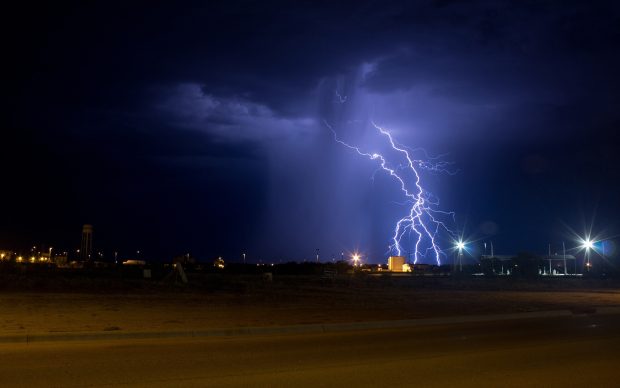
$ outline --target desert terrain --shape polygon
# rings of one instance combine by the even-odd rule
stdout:
[[[59,286],[58,280],[29,283],[27,287],[17,285],[14,279],[5,283],[0,292],[0,336],[31,334],[79,332],[199,330],[221,328],[394,320],[558,310],[571,310],[575,312],[589,312],[601,307],[620,307],[620,288],[602,280],[566,279],[559,281],[517,281],[506,279],[439,279],[435,278],[348,276],[327,280],[318,276],[274,276],[270,282],[259,276],[210,276],[192,279],[189,284],[163,283],[143,280],[117,282],[77,279],[70,279]]]

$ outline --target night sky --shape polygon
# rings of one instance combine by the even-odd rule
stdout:
[[[348,142],[375,153],[371,121],[390,130],[400,144],[447,162],[449,172],[423,172],[423,184],[440,202],[439,208],[457,214],[452,228],[469,239],[494,243],[496,253],[545,252],[550,242],[554,251],[588,228],[599,237],[618,236],[620,225],[620,7],[617,2],[559,1],[442,1],[394,2],[385,0],[344,2],[255,2],[233,1],[188,3],[166,2],[77,2],[67,6],[27,4],[4,12],[2,27],[4,77],[0,148],[1,181],[0,249],[46,244],[65,249],[78,248],[82,223],[94,224],[94,248],[130,257],[138,248],[150,259],[165,260],[188,251],[203,261],[219,256],[237,261],[245,251],[249,260],[278,261],[313,259],[318,248],[323,261],[359,250],[367,261],[384,262],[395,222],[407,211],[395,180],[377,170],[378,164],[336,143],[329,124]]]

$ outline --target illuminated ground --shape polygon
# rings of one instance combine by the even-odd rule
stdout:
[[[617,366],[620,362],[620,315],[581,316],[437,326],[407,329],[347,332],[347,333],[164,340],[102,341],[70,343],[7,344],[0,347],[0,378],[4,386],[28,387],[51,386],[125,386],[157,387],[162,386],[191,387],[316,387],[349,386],[353,387],[402,386],[444,387],[448,386],[495,387],[572,387],[577,386],[618,387]]]
[[[0,296],[0,335],[75,332],[196,330],[215,328],[389,320],[566,309],[585,311],[600,306],[620,306],[620,291],[612,288],[579,290],[550,290],[545,286],[530,287],[528,291],[506,290],[440,288],[435,290],[425,287],[409,288],[390,285],[364,284],[321,285],[317,283],[275,283],[266,285],[257,284],[241,291],[186,292],[182,291],[135,291],[127,293],[110,293],[103,291],[96,293],[3,292]]]

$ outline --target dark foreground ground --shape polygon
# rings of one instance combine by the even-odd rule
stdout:
[[[0,347],[0,381],[2,386],[29,387],[57,386],[216,387],[408,387],[412,386],[429,387],[617,387],[619,379],[620,351],[620,315],[577,315],[553,318],[436,326],[394,330],[354,331],[345,333],[163,340],[101,341],[70,343],[10,344]]]
[[[212,328],[374,321],[555,310],[592,311],[600,307],[620,307],[620,286],[612,281],[588,279],[544,279],[526,280],[475,278],[453,279],[447,278],[348,276],[326,279],[320,276],[274,276],[271,282],[258,275],[192,276],[188,285],[171,282],[90,278],[84,277],[52,278],[14,277],[0,283],[0,336],[76,332],[110,332],[202,330]]]

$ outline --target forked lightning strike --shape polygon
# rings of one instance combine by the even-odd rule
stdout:
[[[333,127],[324,121],[325,125],[331,130],[337,142],[355,151],[360,155],[379,161],[381,169],[397,180],[403,193],[411,205],[408,214],[397,221],[390,247],[397,255],[402,256],[404,250],[401,243],[402,238],[408,233],[415,233],[414,264],[422,257],[426,257],[430,250],[438,265],[441,264],[441,257],[446,256],[438,244],[438,234],[443,230],[451,236],[455,235],[439,217],[451,217],[454,221],[454,213],[437,210],[438,200],[428,192],[424,190],[420,182],[420,175],[417,169],[446,172],[453,175],[453,172],[448,171],[446,162],[414,159],[406,148],[396,143],[389,131],[373,122],[374,127],[388,142],[392,149],[406,158],[406,165],[398,165],[398,167],[391,167],[387,157],[381,154],[364,152],[359,147],[351,145],[338,138],[337,134]],[[409,187],[403,173],[412,173],[414,184]],[[428,241],[426,250],[422,251],[421,245],[424,239]]]

